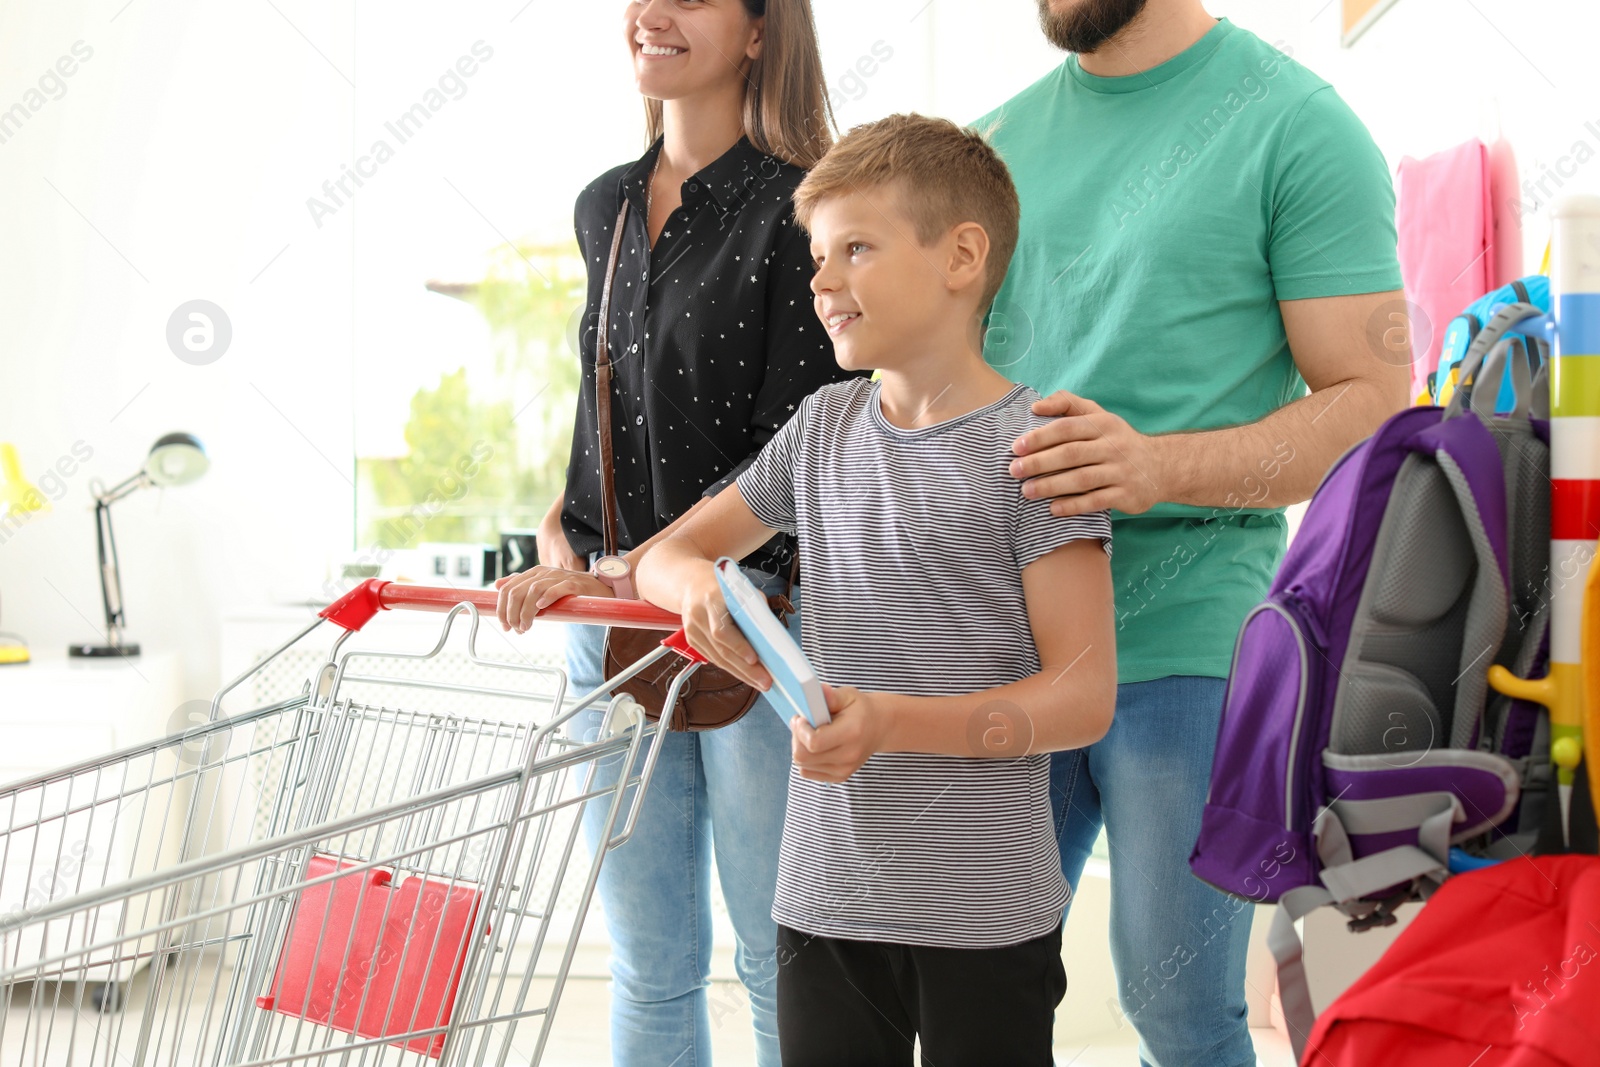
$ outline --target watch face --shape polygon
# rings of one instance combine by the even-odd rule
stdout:
[[[628,562],[623,557],[607,556],[596,561],[596,572],[600,575],[614,579],[626,577],[630,569]]]

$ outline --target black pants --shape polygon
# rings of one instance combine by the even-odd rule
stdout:
[[[780,925],[778,931],[777,1012],[781,1053],[785,1067],[896,1067],[913,1064],[913,1039],[921,1037],[922,1067],[1051,1067],[1053,1013],[1067,990],[1059,927],[1045,936],[1013,946],[990,949],[937,948],[814,937]]]

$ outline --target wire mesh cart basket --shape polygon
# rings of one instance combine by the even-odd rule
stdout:
[[[369,581],[324,610],[315,621],[215,694],[209,720],[179,733],[0,788],[0,892],[20,902],[0,918],[0,1040],[9,1062],[30,1067],[312,1064],[535,1064],[542,1057],[605,854],[629,840],[665,734],[638,705],[609,691],[668,656],[683,662],[668,702],[703,660],[686,644],[676,616],[639,601],[570,597],[546,609],[540,619],[677,631],[646,657],[590,694],[568,694],[563,670],[479,655],[480,608],[492,611],[496,594]],[[237,714],[221,714],[223,697],[327,622],[343,629],[299,697]],[[446,613],[435,647],[412,654],[345,647],[369,620],[389,607]],[[429,680],[416,669],[443,651],[459,619],[482,684]],[[624,760],[629,772],[591,790],[589,771],[601,760]],[[104,858],[112,853],[137,857],[132,875],[106,883]],[[602,814],[603,833],[588,847],[578,840],[592,805]],[[598,737],[578,736],[573,718],[590,709],[602,714]],[[173,835],[181,842],[180,862],[164,866],[156,859]],[[558,907],[558,896],[578,879],[577,907]]]

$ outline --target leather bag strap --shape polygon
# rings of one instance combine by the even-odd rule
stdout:
[[[609,350],[609,324],[611,299],[622,240],[629,212],[629,204],[625,196],[617,218],[601,295],[595,361],[598,447],[602,490],[602,531],[603,555],[615,555],[618,551],[618,513],[616,497],[612,431],[611,402],[612,367]]]

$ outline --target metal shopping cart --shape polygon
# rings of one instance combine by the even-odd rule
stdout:
[[[604,855],[629,839],[665,733],[637,705],[608,691],[667,656],[685,660],[668,701],[701,661],[678,631],[650,655],[594,692],[569,697],[562,670],[479,654],[480,609],[492,609],[496,594],[368,582],[326,609],[318,619],[215,695],[208,723],[0,789],[0,889],[34,891],[0,920],[0,1044],[8,1063],[31,1067],[310,1064],[535,1064],[542,1057]],[[231,716],[221,715],[223,697],[326,622],[344,628],[299,697]],[[437,644],[415,654],[346,648],[354,633],[388,607],[447,612]],[[542,619],[675,630],[677,617],[639,601],[569,597],[542,612]],[[468,657],[493,680],[471,685],[419,677],[415,667],[441,654],[458,619],[465,622]],[[589,789],[587,769],[604,760],[627,760],[613,784]],[[569,727],[583,710],[605,708],[597,738],[576,737]],[[599,805],[603,828],[592,849],[579,845],[584,809]],[[106,856],[132,857],[133,876],[106,884]],[[557,906],[570,867],[583,882],[576,909]],[[429,708],[430,698],[472,699],[473,716]],[[162,865],[170,834],[181,842],[181,862]]]

